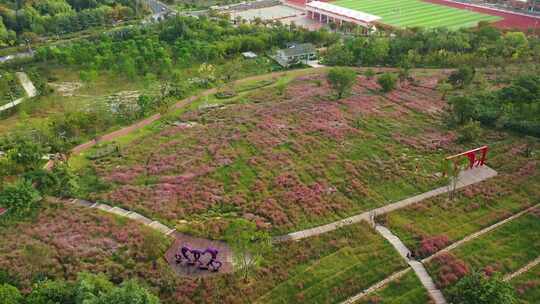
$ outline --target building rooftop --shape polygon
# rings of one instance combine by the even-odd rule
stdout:
[[[335,5],[329,3],[318,1],[307,2],[306,6],[309,7],[346,17],[368,23],[370,23],[381,19],[381,17],[354,10]]]
[[[287,48],[279,50],[282,51],[285,56],[289,57],[298,56],[304,54],[312,53],[316,52],[316,49],[314,45],[310,43],[303,43],[299,44],[292,44]]]

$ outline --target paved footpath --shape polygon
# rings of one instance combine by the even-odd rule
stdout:
[[[429,294],[436,304],[445,304],[447,303],[442,293],[436,286],[432,279],[421,262],[415,260],[411,260],[408,258],[410,251],[397,236],[394,235],[390,230],[385,227],[380,225],[376,225],[375,229],[382,236],[390,242],[402,257],[406,260],[417,276],[420,280],[422,284],[427,290]]]
[[[530,207],[494,224],[468,236],[459,241],[454,243],[431,256],[422,260],[421,262],[425,263],[444,252],[447,252],[481,236],[482,235],[491,231],[510,221],[514,220],[536,208],[540,207],[540,204]],[[412,268],[407,268],[407,269],[397,272],[356,295],[343,302],[342,304],[351,304],[356,302],[360,299],[377,290],[383,287],[387,284],[399,278],[409,271]],[[525,272],[540,263],[540,256],[538,258],[517,271],[504,277],[504,280],[507,281]],[[399,249],[406,254],[407,252],[403,248]],[[395,236],[391,238],[398,238]]]
[[[36,96],[37,95],[37,91],[35,87],[30,79],[25,72],[16,72],[16,75],[19,80],[19,81],[26,93],[27,97],[22,97],[6,104],[1,106],[0,107],[0,112],[1,112],[14,107],[26,100],[27,98],[31,98]]]
[[[509,281],[518,276],[528,271],[532,268],[539,264],[540,264],[540,256],[534,260],[526,265],[515,272],[504,276],[503,280],[505,281]]]
[[[337,229],[341,227],[365,221],[370,222],[376,216],[391,212],[425,200],[432,197],[449,192],[450,190],[448,186],[445,186],[405,199],[401,201],[378,208],[355,215],[332,223],[308,229],[290,233],[285,235],[274,238],[274,242],[279,242],[293,240],[298,240],[326,233]],[[497,175],[497,172],[487,166],[476,167],[462,172],[458,180],[457,189],[459,189],[486,180]]]

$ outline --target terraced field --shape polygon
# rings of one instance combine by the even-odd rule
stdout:
[[[500,17],[488,15],[451,7],[429,3],[418,0],[380,0],[376,1],[366,0],[338,0],[332,4],[360,11],[382,17],[382,23],[397,27],[423,27],[428,28],[445,27],[451,29],[463,28],[476,26],[481,21],[494,22],[502,19]]]

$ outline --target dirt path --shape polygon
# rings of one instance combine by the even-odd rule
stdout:
[[[97,140],[92,140],[75,147],[71,151],[72,154],[78,154],[94,146],[99,142],[106,141],[111,141],[145,127],[158,120],[163,116],[158,113],[124,128],[112,132],[102,136]],[[173,110],[182,108],[202,97],[208,96],[217,92],[217,88],[213,88],[202,92],[199,94],[180,100],[171,107]],[[287,74],[288,72],[279,71],[267,74],[253,76],[238,80],[235,82],[239,83],[262,80]],[[312,69],[319,69],[317,68],[309,68]]]
[[[274,242],[277,242],[293,240],[298,240],[326,233],[337,229],[341,227],[365,221],[370,222],[376,216],[391,212],[425,200],[432,197],[449,192],[449,187],[444,186],[439,188],[411,197],[401,201],[378,208],[368,211],[340,220],[324,225],[312,228],[294,232],[274,238]],[[488,179],[497,175],[497,172],[487,166],[484,166],[468,170],[461,173],[457,187],[459,189]]]

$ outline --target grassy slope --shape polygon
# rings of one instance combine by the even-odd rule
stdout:
[[[441,5],[433,4],[417,0],[381,0],[377,1],[361,0],[338,0],[332,4],[368,13],[382,17],[382,22],[390,25],[402,27],[414,27],[418,26],[425,27],[443,27],[454,28],[475,26],[480,21],[496,21],[500,19],[498,17],[462,10]]]
[[[451,251],[453,255],[462,260],[472,269],[482,270],[488,267],[504,274],[512,273],[536,258],[540,249],[540,221],[538,215],[534,214],[527,214],[485,235]],[[441,267],[437,261],[433,260],[427,264],[427,268],[437,282]]]
[[[327,101],[330,93],[326,87],[318,87],[317,81],[294,81],[288,93],[283,97],[277,95],[275,86],[258,90],[252,94],[226,101],[228,108],[211,112],[197,111],[180,116],[180,120],[190,119],[205,125],[170,134],[156,136],[156,132],[168,129],[162,122],[119,141],[125,151],[123,158],[104,159],[97,164],[104,176],[119,168],[128,170],[144,161],[151,150],[159,154],[159,158],[173,157],[172,152],[186,151],[182,161],[194,166],[192,170],[199,170],[201,163],[211,167],[216,166],[215,157],[199,148],[210,145],[218,145],[220,156],[226,156],[230,161],[198,179],[198,185],[215,184],[222,185],[223,189],[221,196],[226,204],[239,196],[252,202],[252,206],[245,207],[244,212],[254,212],[257,204],[272,196],[283,202],[282,193],[267,185],[285,172],[292,170],[300,182],[307,186],[322,180],[338,190],[327,199],[341,205],[330,212],[324,211],[323,216],[300,210],[292,205],[287,205],[284,211],[294,222],[276,232],[287,231],[290,227],[301,228],[327,222],[348,215],[399,200],[431,189],[440,184],[440,180],[432,174],[437,171],[440,157],[450,152],[416,150],[397,141],[394,136],[398,131],[402,136],[421,139],[424,132],[442,132],[435,129],[438,124],[432,117],[414,110],[404,109],[399,105],[380,99],[381,106],[366,105],[362,110],[380,107],[381,115],[363,115],[357,112],[354,100],[379,99],[375,94],[358,87],[355,96],[338,107],[342,114],[347,128],[355,127],[360,130],[359,135],[354,132],[342,139],[327,135],[322,131],[305,131],[313,119],[318,128],[326,128],[328,122],[333,129],[333,121],[325,122],[326,116],[317,117],[311,107],[327,107],[334,111],[335,102]],[[287,142],[273,147],[260,146],[258,139],[269,140],[273,135],[256,127],[264,118],[259,115],[268,111],[274,120],[279,119],[290,126],[291,131],[280,135],[288,138]],[[176,208],[167,213],[165,209],[153,210],[148,206],[153,197],[138,201],[115,201],[126,207],[137,210],[152,217],[170,220],[190,217],[171,203],[159,208]],[[150,180],[140,179],[130,183],[141,190],[146,182],[153,184],[160,175],[169,175],[181,173],[175,169],[166,173],[152,176]],[[231,141],[228,137],[235,132],[242,134],[240,139]],[[269,155],[283,155],[286,159],[277,162]],[[120,190],[124,188],[121,184],[113,184],[113,191]],[[350,188],[354,178],[361,183],[354,188]],[[210,96],[208,102],[204,97],[202,103],[215,103]],[[170,146],[163,151],[155,148],[166,145]],[[265,189],[254,190],[262,184]],[[190,214],[202,213],[196,210]],[[257,159],[256,163],[247,161]],[[304,97],[297,94],[309,94]],[[396,112],[402,113],[398,118]],[[346,126],[338,125],[338,129]]]
[[[412,304],[425,304],[430,302],[429,295],[413,271],[410,271],[399,279],[390,283],[381,289],[367,296],[358,302],[360,304],[371,304],[375,303],[380,304],[399,304],[403,303]]]
[[[364,224],[361,224],[341,229],[316,238],[301,241],[300,246],[305,245],[306,251],[311,249],[310,243],[323,241],[341,245],[334,250],[320,254],[316,259],[296,265],[290,268],[286,280],[278,283],[257,301],[261,303],[323,303],[338,302],[359,292],[386,277],[396,271],[404,268],[405,264],[389,243],[384,240]]]
[[[531,269],[527,272],[519,276],[514,278],[511,282],[515,288],[519,299],[521,304],[529,304],[540,303],[540,264]]]

